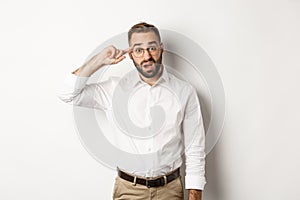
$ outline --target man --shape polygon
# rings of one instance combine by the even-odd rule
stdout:
[[[82,66],[70,74],[67,82],[59,96],[64,101],[74,105],[102,109],[108,113],[112,113],[112,100],[115,86],[119,83],[114,79],[110,79],[104,83],[85,84],[89,77],[103,66],[116,64],[122,61],[127,53],[137,69],[132,72],[127,74],[121,85],[127,89],[134,91],[134,98],[130,108],[131,116],[139,126],[145,127],[158,119],[151,119],[155,116],[149,114],[152,107],[157,105],[163,107],[165,120],[160,129],[152,136],[151,140],[143,141],[144,145],[136,146],[138,152],[143,152],[144,146],[155,155],[149,158],[150,160],[145,161],[146,168],[145,170],[132,167],[125,166],[118,166],[118,175],[115,182],[113,199],[119,200],[126,199],[130,200],[139,199],[178,200],[183,200],[183,191],[179,169],[185,159],[186,174],[185,179],[186,188],[189,192],[189,200],[201,200],[202,191],[206,182],[205,177],[205,154],[204,150],[205,142],[204,138],[205,136],[200,107],[196,92],[191,85],[183,81],[168,73],[162,62],[162,56],[164,52],[164,46],[161,40],[159,32],[155,26],[143,22],[135,25],[129,30],[128,35],[129,48],[125,50],[118,49],[113,46],[109,46],[93,57]],[[160,114],[157,118],[163,119]],[[184,160],[181,155],[185,156]],[[138,143],[137,139],[134,140]]]

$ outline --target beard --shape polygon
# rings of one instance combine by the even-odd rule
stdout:
[[[160,71],[162,64],[162,53],[156,62],[153,58],[154,57],[151,57],[147,60],[143,61],[139,64],[137,63],[133,60],[135,66],[138,71],[143,77],[148,78],[152,78],[156,76]]]

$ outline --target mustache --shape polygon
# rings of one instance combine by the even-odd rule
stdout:
[[[140,64],[142,65],[147,62],[152,61],[150,62],[156,63],[154,59],[151,57],[147,60],[145,60]]]

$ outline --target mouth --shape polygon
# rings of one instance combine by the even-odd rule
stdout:
[[[142,66],[144,69],[144,70],[148,72],[148,71],[152,71],[154,68],[154,63],[150,61],[143,63]]]

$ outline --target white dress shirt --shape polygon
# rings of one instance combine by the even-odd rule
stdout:
[[[89,77],[82,77],[69,73],[58,94],[59,98],[65,102],[74,105],[103,110],[114,128],[115,140],[111,141],[117,147],[127,152],[143,155],[149,153],[155,153],[147,162],[147,169],[143,170],[136,168],[125,166],[117,166],[121,169],[129,173],[144,177],[152,177],[164,175],[176,169],[181,166],[183,161],[182,156],[184,154],[186,167],[185,186],[186,189],[198,189],[203,190],[206,181],[205,176],[205,134],[199,101],[195,89],[188,83],[178,79],[173,75],[168,73],[164,66],[162,75],[155,84],[151,86],[143,81],[136,70],[131,71],[124,77],[111,77],[106,81],[98,83],[87,84]],[[134,126],[142,128],[151,126],[154,120],[150,112],[154,105],[164,109],[164,115],[156,117],[160,119],[161,124],[161,128],[155,131],[155,134],[139,138],[134,135],[130,136],[130,126],[127,130],[119,130],[123,128],[114,120],[113,101],[116,87],[120,85],[127,90],[132,91],[128,99],[127,106],[128,117]],[[121,134],[125,132],[129,134]]]

